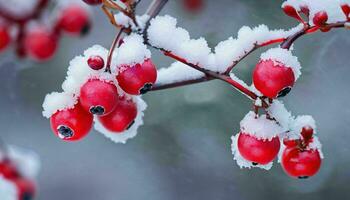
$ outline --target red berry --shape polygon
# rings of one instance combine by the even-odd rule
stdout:
[[[98,5],[102,3],[102,0],[83,0],[86,4],[93,5]]]
[[[10,162],[5,160],[0,163],[0,175],[4,176],[7,179],[11,179],[18,178],[20,176],[15,166]]]
[[[299,14],[293,6],[289,5],[285,5],[283,8],[283,10],[285,13],[285,14],[298,20],[299,21],[303,21]]]
[[[119,84],[122,89],[129,94],[136,95],[143,94],[150,90],[155,82],[157,77],[157,71],[155,66],[151,60],[147,59],[141,64],[137,64],[133,66],[122,66],[123,70],[118,73],[117,78]]]
[[[293,177],[306,178],[312,176],[316,174],[320,168],[321,164],[321,158],[319,153],[318,150],[300,150],[299,148],[295,147],[289,148],[287,147],[284,151],[282,157],[282,166],[285,172],[289,175]]]
[[[75,5],[71,5],[73,6],[69,6],[62,10],[62,12],[60,17],[58,21],[58,26],[63,30],[69,33],[77,35],[78,34],[82,35],[86,34],[89,30],[90,28],[90,24],[89,15],[88,13],[83,7]]]
[[[295,147],[299,144],[300,140],[296,140],[284,139],[283,142],[284,145],[288,147]]]
[[[267,164],[273,160],[277,155],[279,151],[280,147],[280,141],[278,137],[275,137],[270,140],[267,140],[259,139],[255,137],[248,134],[242,133],[239,134],[238,143],[238,149],[240,153],[246,160],[251,161],[254,165],[259,164]]]
[[[306,126],[302,128],[301,134],[304,140],[305,142],[306,140],[306,142],[311,140],[314,133],[314,132],[313,128],[309,126]]]
[[[112,112],[115,108],[117,104],[118,98],[118,93],[117,88],[113,83],[95,79],[91,80],[90,80],[84,84],[81,88],[80,93],[80,100],[81,104],[85,110],[93,114],[100,115],[106,115]]]
[[[25,38],[25,48],[27,53],[33,58],[40,61],[42,60],[46,60],[52,57],[54,54],[57,48],[57,37],[52,34],[44,29],[39,28],[28,33],[27,34]]]
[[[28,200],[33,199],[33,198],[35,195],[35,186],[33,182],[27,179],[21,178],[17,178],[19,179],[14,180],[14,182],[17,187],[18,195],[18,199],[21,200]]]
[[[186,10],[187,9],[189,11],[195,12],[200,11],[203,7],[203,0],[183,0],[183,4]]]
[[[52,115],[50,120],[52,129],[55,134],[62,139],[68,141],[74,141],[79,140],[86,136],[92,127],[93,117],[90,113],[86,112],[80,104],[81,103],[77,103],[73,108],[61,111],[56,112],[54,115]]]
[[[308,7],[306,6],[301,6],[301,8],[300,8],[302,13],[303,13],[307,16],[311,15],[310,14],[310,11]]]
[[[9,44],[11,40],[10,33],[9,35],[8,28],[0,24],[0,51],[4,50]]]
[[[324,11],[319,11],[321,12],[317,12],[313,18],[313,22],[315,26],[319,26],[320,27],[325,25],[328,19],[328,16],[326,12]]]
[[[295,77],[292,68],[288,67],[281,63],[275,61],[269,60],[264,60],[259,62],[254,70],[253,75],[253,82],[256,88],[265,96],[271,98],[282,97],[289,93],[295,81]]]
[[[350,11],[350,5],[346,4],[342,4],[341,6],[342,10],[346,16],[348,20],[350,17],[349,18]]]
[[[137,115],[137,109],[136,105],[131,99],[127,99],[124,97],[120,97],[116,108],[113,112],[105,116],[101,116],[98,118],[102,125],[107,129],[113,132],[121,132],[131,127]]]
[[[92,56],[88,59],[87,63],[88,62],[89,67],[95,70],[99,70],[103,68],[104,66],[104,61],[102,57],[98,56]]]

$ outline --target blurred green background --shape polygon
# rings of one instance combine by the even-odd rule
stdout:
[[[230,199],[242,200],[251,199],[283,199],[287,200],[304,199],[350,199],[349,172],[350,133],[349,84],[349,53],[350,43],[349,32],[345,30],[336,30],[329,33],[319,33],[301,38],[293,47],[303,67],[303,74],[290,94],[283,99],[288,109],[295,114],[312,114],[317,121],[319,138],[323,144],[325,158],[320,172],[315,177],[305,180],[292,179],[286,176],[277,162],[271,171],[257,169],[249,170],[241,170],[232,159],[230,147],[230,136],[239,132],[239,122],[251,107],[251,103],[242,95],[226,84],[216,81],[174,89],[149,93],[143,96],[149,105],[145,115],[145,125],[139,129],[139,135],[125,144],[115,144],[93,130],[88,137],[77,143],[65,143],[56,138],[50,129],[49,121],[41,116],[41,104],[46,93],[53,91],[61,91],[60,87],[65,76],[69,61],[94,44],[100,44],[108,48],[116,31],[98,8],[93,8],[93,30],[87,37],[79,38],[66,37],[61,41],[59,51],[52,60],[42,63],[16,59],[11,50],[0,55],[0,98],[1,110],[0,119],[1,137],[8,143],[30,148],[37,152],[42,160],[42,169],[38,180],[39,188],[39,200],[60,200],[64,199],[89,200],[129,200],[150,199],[154,200],[193,199],[223,200]],[[272,28],[289,28],[296,25],[295,21],[284,15],[280,7],[282,0],[228,0],[206,1],[203,11],[195,15],[184,11],[181,1],[170,0],[161,14],[170,14],[178,19],[178,24],[188,30],[193,38],[204,36],[212,47],[231,36],[236,37],[238,29],[243,25],[256,26],[263,23]],[[251,71],[263,49],[251,55],[235,68],[235,74],[249,83],[251,82]],[[168,66],[172,61],[153,51],[153,59],[159,68]],[[138,11],[143,13],[150,0],[143,0]]]

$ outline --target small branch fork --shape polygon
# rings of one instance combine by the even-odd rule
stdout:
[[[251,50],[247,52],[238,60],[232,63],[227,69],[224,73],[220,73],[208,70],[195,64],[188,62],[183,58],[173,53],[160,48],[155,47],[150,44],[147,39],[147,29],[149,26],[151,19],[158,15],[168,0],[153,0],[148,9],[146,14],[150,16],[149,20],[147,21],[146,26],[142,33],[145,40],[145,44],[154,48],[162,52],[166,56],[187,65],[192,68],[204,73],[206,76],[189,80],[182,81],[166,84],[155,84],[151,91],[154,91],[172,88],[193,84],[214,80],[220,80],[225,82],[229,84],[251,99],[256,101],[259,97],[262,101],[261,107],[267,108],[271,102],[271,100],[265,97],[261,97],[256,94],[250,89],[233,79],[229,75],[234,67],[249,55],[256,50],[262,47],[280,43],[280,47],[285,49],[289,49],[296,40],[302,36],[316,32],[322,28],[323,30],[327,29],[329,30],[335,28],[344,28],[347,22],[341,22],[326,24],[322,27],[311,26],[303,20],[304,28],[292,35],[286,38],[278,38],[271,40],[259,45],[257,43]],[[103,0],[103,4],[102,8],[114,26],[119,27],[115,21],[114,16],[107,12],[108,8],[116,9],[122,12],[127,16],[128,16],[134,21],[135,18],[134,11],[135,6],[129,6],[133,9],[127,12],[123,10],[116,6],[111,6],[111,0]],[[120,32],[124,32],[130,35],[131,29],[125,27],[120,30],[115,39],[110,50],[113,51],[115,47],[115,43],[119,40],[120,36]],[[108,60],[111,60],[110,55]],[[136,19],[134,23],[136,26]],[[111,52],[108,54],[111,55]]]

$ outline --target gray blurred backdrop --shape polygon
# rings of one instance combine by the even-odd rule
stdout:
[[[318,175],[307,180],[297,180],[289,178],[277,163],[269,172],[259,169],[241,170],[232,159],[230,148],[230,137],[239,130],[239,122],[250,109],[251,104],[245,97],[222,82],[217,81],[147,94],[143,97],[148,103],[145,119],[145,125],[139,129],[139,135],[125,144],[115,144],[93,130],[83,141],[76,143],[66,143],[61,141],[52,134],[48,120],[41,116],[41,104],[46,93],[53,91],[61,91],[60,86],[65,76],[69,61],[94,44],[100,44],[108,48],[116,31],[98,8],[93,8],[93,28],[91,34],[81,39],[66,37],[61,41],[59,51],[51,61],[42,63],[15,60],[10,51],[1,54],[0,79],[0,98],[1,110],[0,119],[1,137],[8,143],[33,149],[41,156],[42,168],[38,181],[39,187],[39,200],[130,200],[149,199],[153,200],[194,199],[208,200],[283,199],[289,200],[302,199],[350,199],[350,172],[349,143],[350,139],[349,78],[349,50],[350,46],[349,31],[337,30],[327,34],[319,33],[299,39],[294,47],[303,67],[303,74],[290,94],[284,100],[288,108],[295,114],[312,114],[317,121],[319,137],[323,144],[325,159]],[[192,15],[184,11],[180,1],[171,0],[161,14],[169,14],[178,18],[179,25],[189,30],[194,38],[205,36],[213,48],[218,42],[231,36],[235,37],[239,28],[244,25],[254,26],[265,22],[270,28],[288,28],[296,24],[292,19],[284,15],[280,7],[282,0],[232,0],[206,1],[206,6],[202,12],[196,15]],[[258,51],[249,57],[234,70],[237,75],[250,83],[251,71],[262,51]],[[153,51],[153,58],[158,67],[167,67],[172,61]],[[150,0],[143,0],[140,6],[141,13]]]

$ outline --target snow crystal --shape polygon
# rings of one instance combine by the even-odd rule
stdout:
[[[291,113],[287,110],[282,102],[278,100],[274,100],[272,104],[267,108],[267,112],[268,112],[270,116],[277,120],[277,121],[283,128],[284,132],[285,131],[289,130],[291,121],[294,119]]]
[[[146,23],[150,17],[149,15],[136,16],[136,21],[138,25],[138,27],[136,27],[136,26],[131,18],[130,18],[123,13],[121,12],[120,12],[116,14],[115,13],[114,17],[116,21],[117,25],[119,25],[127,28],[128,27],[129,27],[134,30],[139,31],[141,31],[137,29],[139,29],[143,30],[145,28],[146,24]]]
[[[319,140],[317,136],[313,136],[313,140],[312,141],[309,145],[308,147],[309,149],[318,150],[318,151],[320,154],[321,159],[324,159],[324,155],[322,151],[322,145]]]
[[[266,139],[270,140],[275,137],[284,132],[283,128],[276,123],[275,121],[267,119],[265,115],[261,115],[257,117],[255,113],[251,111],[244,117],[244,119],[240,122],[241,132],[247,134],[252,135],[260,139]]]
[[[0,199],[3,200],[17,200],[18,194],[17,188],[15,184],[11,181],[6,179],[6,178],[1,175],[0,176]]]
[[[64,92],[58,93],[60,92],[53,92],[51,93],[46,95],[45,99],[42,106],[43,108],[43,113],[42,111],[43,116],[49,118],[58,111],[61,111],[66,109],[73,108],[74,106],[77,102],[77,98],[70,94]]]
[[[169,84],[177,82],[195,79],[205,77],[205,74],[186,65],[180,62],[174,62],[167,68],[163,68],[159,70],[158,71],[157,76],[157,80],[156,84]]]
[[[301,70],[300,72],[301,66],[297,57],[292,55],[291,51],[286,49],[284,49],[277,47],[278,48],[274,48],[270,49],[262,54],[261,56],[261,60],[270,60],[277,61],[276,65],[280,64],[278,63],[283,63],[286,67],[290,67],[293,71],[294,72],[295,80],[297,80],[301,74]]]
[[[20,174],[30,179],[35,179],[37,176],[39,172],[40,168],[40,159],[38,155],[32,151],[26,149],[10,145],[12,146],[8,146],[8,155],[10,159],[15,165],[18,170],[19,170]]]
[[[315,15],[315,14],[319,12],[324,11],[328,14],[328,19],[327,23],[333,23],[343,21],[347,20],[346,19],[346,18],[340,7],[340,3],[346,2],[347,3],[350,1],[346,0],[316,0],[286,0],[282,5],[282,7],[289,5],[293,6],[297,11],[300,11],[302,6],[309,8],[310,12],[310,17],[309,24],[314,26],[313,19]]]
[[[97,131],[101,133],[106,137],[112,140],[113,142],[117,143],[121,143],[125,144],[127,140],[136,136],[137,135],[137,131],[140,126],[143,125],[143,121],[144,111],[146,109],[147,105],[142,99],[142,98],[138,96],[134,96],[133,98],[134,102],[136,102],[138,111],[137,116],[135,120],[135,122],[129,129],[124,131],[125,132],[118,133],[112,132],[104,128],[102,124],[100,123],[96,117],[94,119],[95,123],[94,127]]]
[[[240,168],[249,168],[256,167],[261,168],[267,170],[271,169],[273,162],[271,162],[265,165],[253,165],[252,162],[245,160],[240,153],[238,149],[238,144],[237,146],[238,138],[239,134],[235,134],[237,135],[231,137],[232,142],[231,147],[232,155],[234,156],[233,159],[236,160],[237,163]]]

